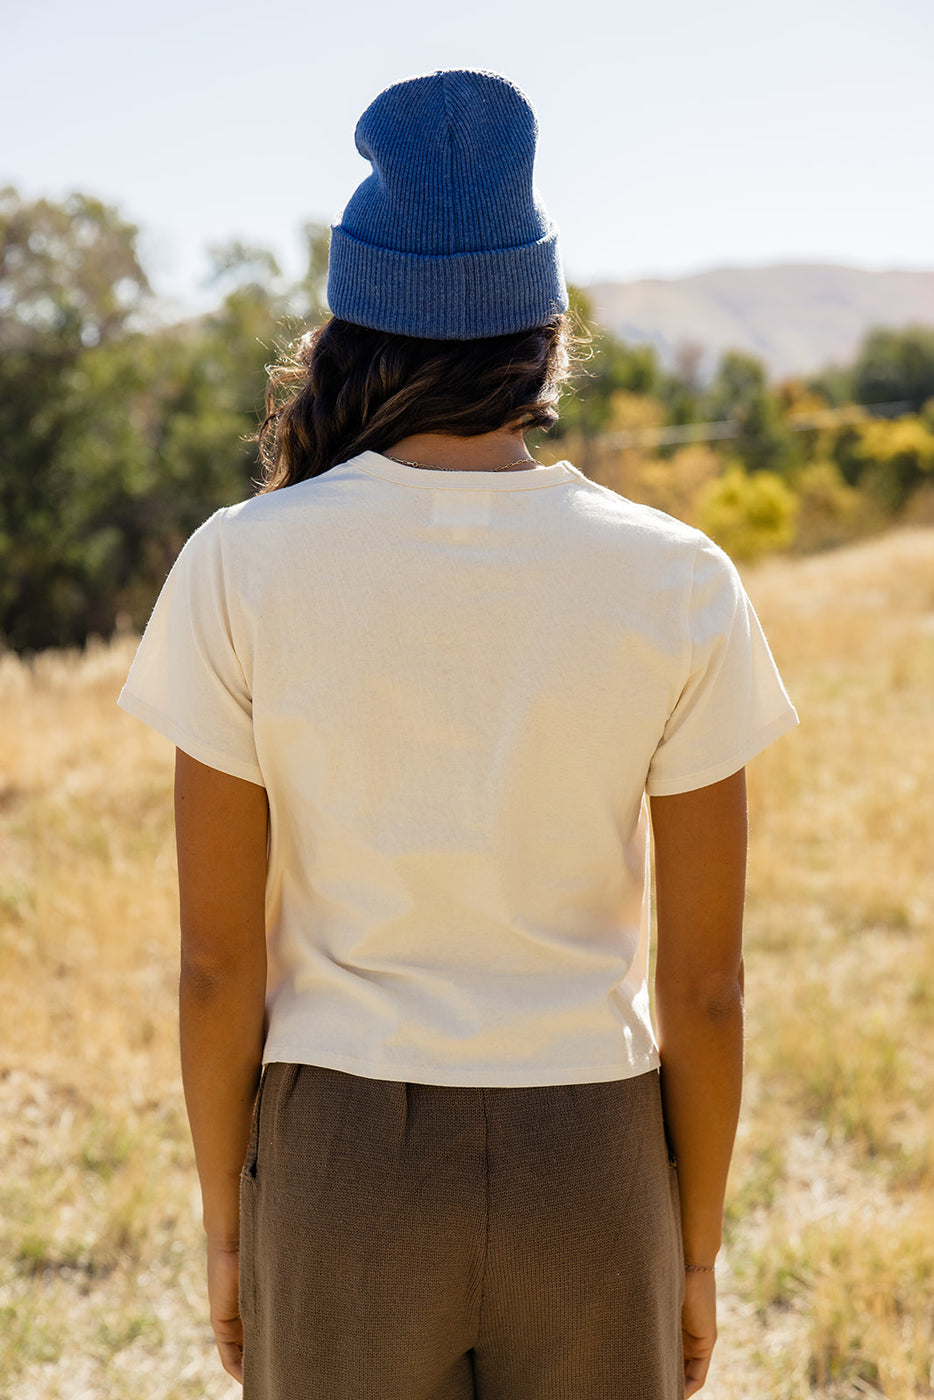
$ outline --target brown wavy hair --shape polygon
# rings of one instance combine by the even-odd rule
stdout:
[[[442,432],[468,438],[514,425],[520,430],[548,429],[557,421],[559,392],[571,373],[573,348],[577,341],[566,315],[558,314],[542,327],[510,335],[466,341],[427,340],[368,329],[334,317],[300,339],[283,361],[269,369],[265,417],[256,436],[263,472],[259,490],[266,493],[314,477],[366,450],[378,452],[415,433]]]

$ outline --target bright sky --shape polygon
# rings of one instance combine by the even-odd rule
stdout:
[[[536,180],[561,231],[566,268],[574,281],[680,274],[713,266],[790,261],[831,261],[876,268],[934,267],[934,181],[932,177],[934,9],[929,0],[706,0],[468,0],[457,5],[434,0],[175,0],[136,5],[132,0],[0,0],[6,53],[0,99],[0,183],[14,183],[30,196],[82,189],[106,198],[142,227],[144,262],[159,291],[192,305],[203,296],[207,245],[237,237],[272,248],[290,270],[297,270],[298,228],[307,219],[333,221],[368,167],[353,149],[355,120],[377,92],[394,81],[440,67],[480,67],[506,73],[531,95],[542,125]]]

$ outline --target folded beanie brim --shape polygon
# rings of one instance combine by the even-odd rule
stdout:
[[[377,330],[437,340],[476,339],[519,332],[540,325],[569,306],[555,228],[536,242],[524,246],[448,255],[413,254],[366,244],[336,225],[332,227],[329,258],[328,301],[332,315]]]

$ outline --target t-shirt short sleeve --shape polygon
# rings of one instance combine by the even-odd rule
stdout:
[[[798,722],[755,613],[733,563],[717,546],[703,536],[696,554],[688,614],[691,649],[690,671],[650,764],[646,787],[648,794],[659,796],[695,790],[726,778]]]
[[[231,775],[264,786],[254,740],[251,689],[244,663],[242,629],[239,636],[225,571],[223,529],[226,512],[221,510],[204,523],[186,543],[173,567],[157,600],[118,702],[123,709],[153,727],[194,759]]]

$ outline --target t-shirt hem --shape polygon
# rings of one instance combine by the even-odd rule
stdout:
[[[353,1074],[363,1078],[451,1087],[497,1088],[543,1087],[568,1084],[607,1082],[631,1078],[659,1067],[660,1059],[656,1049],[624,1062],[567,1067],[525,1066],[512,1069],[483,1066],[473,1068],[364,1060],[323,1051],[301,1044],[270,1042],[264,1050],[263,1064],[276,1063],[306,1064]]]
[[[650,776],[645,787],[648,796],[665,796],[693,791],[725,779],[738,770],[783,734],[798,724],[798,715],[792,706],[786,711],[766,726],[756,731],[740,749],[734,751],[732,755],[718,763],[682,776],[654,779]]]
[[[266,786],[261,771],[258,766],[218,748],[192,735],[174,719],[153,707],[136,695],[124,688],[121,692],[117,702],[120,708],[157,731],[191,757],[207,766],[262,787]]]

